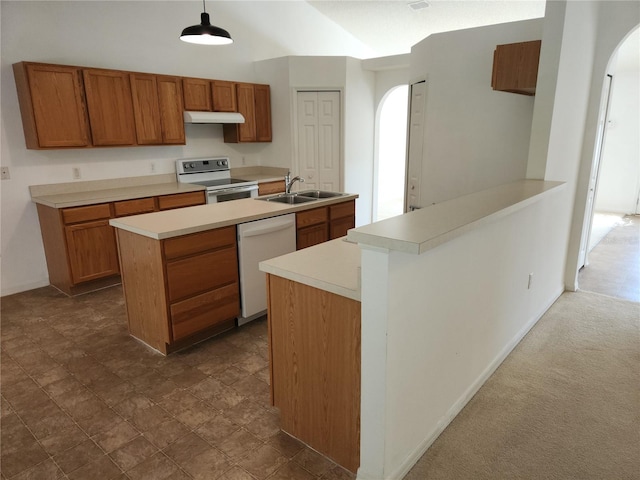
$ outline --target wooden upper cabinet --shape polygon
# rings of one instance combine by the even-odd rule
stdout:
[[[79,147],[86,147],[92,145],[82,83],[82,76],[80,68],[64,66],[21,62],[13,65],[14,74],[22,119],[26,145],[28,149]]]
[[[129,76],[127,72],[98,69],[84,69],[83,73],[93,144],[97,146],[113,146],[136,145],[136,138],[132,97]]]
[[[271,119],[270,92],[269,85],[254,85],[255,97],[255,112],[256,134],[256,141],[261,142],[272,142]]]
[[[162,132],[162,139],[164,144],[186,144],[183,112],[184,110],[182,82],[180,77],[166,76],[157,76],[158,94]]]
[[[162,143],[162,130],[159,105],[157,80],[155,75],[149,74],[134,73],[130,75],[136,133],[137,143],[143,145],[156,145]]]
[[[184,108],[187,111],[212,111],[212,100],[210,80],[194,78],[183,78]]]
[[[213,80],[211,83],[213,100],[213,110],[220,112],[237,112],[237,103],[235,83],[228,81]]]
[[[144,145],[177,144],[185,144],[182,91],[180,77],[160,76],[151,74],[133,73],[130,74],[137,140],[137,144]]]
[[[228,143],[255,142],[272,142],[271,125],[270,90],[269,85],[264,85],[244,83],[236,83],[237,111],[243,115],[245,119],[245,124],[226,124],[223,126],[224,136],[224,141]]]
[[[494,52],[494,59],[491,85],[494,90],[503,91],[527,95],[535,95],[541,44],[540,40],[524,42],[500,45],[497,46]]]
[[[253,85],[249,84],[237,84],[237,89],[238,111],[245,117],[245,123],[237,125],[238,129],[238,142],[252,142],[256,139],[255,116],[255,93]]]

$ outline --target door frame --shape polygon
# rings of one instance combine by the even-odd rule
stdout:
[[[298,152],[297,106],[298,92],[338,92],[340,104],[339,114],[340,122],[340,134],[339,157],[340,162],[339,177],[339,187],[342,192],[345,188],[345,163],[344,159],[345,155],[344,131],[345,127],[344,120],[345,116],[344,87],[325,87],[291,87],[291,106],[290,110],[291,116],[291,149],[292,153],[291,164],[291,169],[292,175],[298,175],[300,171]]]
[[[597,195],[598,181],[600,174],[602,157],[606,140],[611,101],[611,95],[613,87],[613,75],[606,73],[604,80],[603,93],[600,116],[597,129],[595,151],[590,174],[586,203],[586,208],[581,239],[578,262],[578,269],[588,265],[589,245],[592,230],[596,199]]]

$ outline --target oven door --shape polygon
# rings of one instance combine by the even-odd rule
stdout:
[[[234,187],[219,189],[212,189],[207,191],[207,203],[217,203],[234,200],[248,198],[257,197],[258,191],[258,184],[254,185],[247,185],[239,187]]]

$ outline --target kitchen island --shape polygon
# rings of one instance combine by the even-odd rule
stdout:
[[[402,478],[563,290],[561,285],[549,282],[545,259],[541,256],[549,236],[562,233],[544,224],[564,191],[562,182],[522,180],[448,201],[348,231],[345,241],[339,240],[262,262],[259,267],[269,275],[269,333],[273,402],[281,411],[281,428],[366,480]],[[358,395],[358,407],[354,408],[354,395]]]
[[[236,225],[292,213],[303,219],[308,212],[324,212],[330,223],[332,211],[343,212],[348,205],[348,211],[355,212],[355,194],[341,194],[331,198],[324,198],[297,204],[286,204],[258,199],[245,199],[112,219],[109,224],[116,229],[120,259],[120,266],[130,334],[162,353],[167,354],[234,327],[239,313],[238,251],[236,241]],[[324,229],[328,234],[330,226],[325,222]],[[307,227],[299,225],[298,234]]]

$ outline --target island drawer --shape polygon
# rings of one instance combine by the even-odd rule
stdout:
[[[189,255],[192,255],[227,246],[235,245],[236,241],[236,229],[234,225],[217,229],[173,238],[164,240],[163,244],[165,259],[169,260]]]
[[[171,318],[171,325],[173,340],[178,340],[237,316],[240,309],[238,284],[231,284],[170,305]]]
[[[62,210],[62,216],[65,224],[69,224],[110,218],[111,214],[110,203],[105,203],[103,204],[91,205],[78,207],[66,208]]]
[[[168,297],[171,302],[191,296],[238,281],[237,252],[235,246],[169,262],[167,262],[166,266]]]
[[[155,211],[155,202],[153,197],[152,197],[114,202],[114,213],[116,217],[146,213]]]

